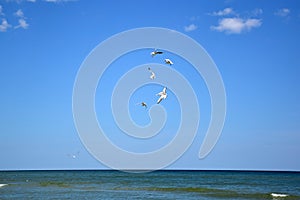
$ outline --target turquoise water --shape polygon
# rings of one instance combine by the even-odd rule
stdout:
[[[282,172],[258,172],[236,171],[157,171],[146,173],[129,173],[109,170],[107,171],[4,171],[0,172],[0,199],[103,199],[183,199],[187,200],[192,199],[300,199],[300,173]]]

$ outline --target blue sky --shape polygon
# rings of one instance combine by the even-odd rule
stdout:
[[[101,42],[115,34],[131,29],[145,27],[161,27],[175,30],[184,33],[202,45],[217,65],[225,85],[227,100],[227,114],[223,131],[216,146],[206,158],[199,160],[198,154],[210,117],[210,104],[209,95],[201,77],[195,74],[188,64],[167,52],[179,65],[173,64],[174,69],[187,76],[196,91],[201,110],[201,119],[199,131],[192,145],[183,156],[169,167],[179,169],[247,169],[270,170],[300,170],[299,154],[300,150],[300,61],[299,57],[300,47],[300,3],[296,0],[256,1],[219,0],[215,1],[156,1],[118,1],[16,0],[0,0],[0,88],[1,92],[0,105],[0,169],[100,169],[105,167],[88,153],[80,140],[73,121],[72,106],[72,92],[77,73],[86,56]],[[151,49],[146,49],[125,56],[116,61],[107,72],[106,87],[99,85],[96,96],[96,108],[99,121],[103,112],[108,113],[103,119],[103,126],[109,130],[109,137],[118,145],[133,151],[142,152],[156,149],[172,138],[180,120],[178,114],[178,102],[171,90],[167,99],[162,104],[168,112],[168,120],[163,134],[152,142],[148,141],[134,145],[132,141],[116,135],[119,131],[111,119],[107,98],[104,104],[100,104],[101,91],[109,95],[117,75],[121,76],[122,71],[116,69],[118,63],[130,63],[123,71],[129,70],[131,66],[152,62],[159,62],[159,56],[152,59],[150,55]],[[158,85],[150,85],[142,88],[132,95],[130,110],[136,123],[144,125],[150,122],[146,111],[133,104],[140,101],[140,96],[151,90],[159,92],[162,87]],[[145,96],[148,102],[152,100],[149,96]],[[139,59],[133,60],[136,55]]]

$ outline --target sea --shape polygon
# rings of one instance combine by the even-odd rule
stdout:
[[[53,199],[109,199],[113,200],[126,199],[159,199],[163,200],[170,199],[191,200],[202,199],[206,200],[219,199],[300,199],[300,172],[281,172],[259,171],[225,171],[167,170],[147,172],[139,171],[132,171],[128,172],[109,170],[58,170],[42,171],[38,170],[36,171],[0,171],[0,199],[40,199],[44,200]]]

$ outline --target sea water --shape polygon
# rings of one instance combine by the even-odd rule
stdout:
[[[0,171],[0,199],[104,199],[181,199],[179,200],[205,199],[300,199],[300,173],[294,172],[264,172],[242,171],[181,171],[177,170],[171,171],[156,171],[145,173],[131,173],[118,171],[102,170],[89,170],[85,171]]]

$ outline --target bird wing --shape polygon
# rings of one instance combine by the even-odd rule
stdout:
[[[155,95],[159,96],[162,96],[163,94],[163,92],[159,92],[159,93]]]
[[[157,104],[158,104],[162,101],[163,97],[162,96],[158,99]]]
[[[164,87],[162,93],[165,94],[166,94],[166,87]]]

